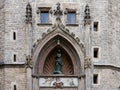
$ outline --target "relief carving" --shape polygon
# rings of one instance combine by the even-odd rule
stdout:
[[[32,56],[28,55],[27,57],[26,55],[26,61],[25,66],[26,70],[28,68],[32,68]]]
[[[85,8],[84,14],[85,12],[84,21],[84,25],[92,23],[91,22],[91,18],[90,13],[90,9],[88,5],[88,3]]]
[[[29,2],[26,7],[26,23],[29,24],[29,23],[32,24],[32,8]]]
[[[91,67],[91,61],[90,57],[87,56],[85,59],[84,64],[84,68],[86,69]]]
[[[57,81],[53,83],[53,86],[56,88],[62,88],[63,86],[63,82],[62,82],[59,80],[57,80]]]
[[[56,19],[57,21],[62,19],[60,19],[60,16],[63,15],[63,12],[60,7],[60,3],[55,4],[57,5],[56,9],[54,10],[50,10],[50,13],[55,15],[56,17],[57,15]]]

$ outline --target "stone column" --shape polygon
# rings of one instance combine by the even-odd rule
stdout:
[[[85,12],[84,10],[85,14],[84,21],[85,31],[84,36],[85,36],[84,40],[85,46],[85,56],[84,65],[86,77],[86,90],[92,90],[92,73],[91,64],[92,66],[91,57],[91,22],[90,9],[88,3],[85,8]]]
[[[27,74],[26,72],[27,78],[26,77],[27,81],[27,90],[32,90],[32,57],[31,53],[32,45],[32,37],[31,39],[32,35],[31,31],[32,29],[31,24],[26,24],[26,68]]]
[[[32,90],[32,79],[31,74],[32,76],[32,72],[31,68],[27,68],[27,90]]]
[[[31,24],[26,24],[26,72],[27,78],[26,76],[27,82],[27,90],[32,90],[32,62],[33,64],[32,59],[31,51],[32,47],[32,35],[31,30],[32,32],[32,28]]]
[[[32,28],[31,24],[27,24],[26,27],[26,53],[27,55],[31,55],[32,43]]]
[[[85,78],[86,82],[85,80],[86,84],[86,90],[92,90],[92,77],[91,66],[91,62],[89,57],[86,57],[85,60],[85,69],[86,77],[85,75],[86,80]]]
[[[27,83],[27,90],[32,90],[32,56],[31,52],[32,48],[32,8],[29,2],[26,7],[26,70],[27,72],[26,73],[27,77],[26,75]]]
[[[91,51],[91,47],[90,34],[90,25],[89,24],[85,26],[85,31],[86,29],[85,34],[85,55],[84,64],[86,76],[85,79],[86,77],[86,90],[91,90],[92,88],[91,89],[92,83],[92,75],[91,64],[92,66],[91,59],[91,53],[90,55]]]
[[[32,90],[39,90],[39,79],[37,77],[33,77],[33,86]]]
[[[85,85],[86,87],[85,82],[85,77],[83,76],[82,75],[79,79],[79,81],[78,90],[85,90]]]

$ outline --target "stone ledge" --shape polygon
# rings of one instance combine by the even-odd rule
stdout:
[[[40,77],[80,77],[77,75],[57,75],[59,74],[55,75],[54,74],[52,75],[34,75],[34,74],[31,76],[39,78]]]
[[[53,24],[49,23],[37,23],[38,26],[51,26]]]
[[[25,67],[25,63],[18,63],[12,64],[8,64],[2,63],[4,64],[0,64],[0,67],[4,67],[5,68],[10,67],[8,68],[17,67]]]
[[[99,67],[108,67],[109,69],[109,67],[113,68],[120,69],[120,66],[115,65],[111,64],[95,64],[94,62],[94,66]]]
[[[79,24],[66,24],[66,26],[79,26]]]

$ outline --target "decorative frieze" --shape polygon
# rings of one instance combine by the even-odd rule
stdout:
[[[78,78],[72,77],[43,77],[39,78],[39,86],[42,87],[52,87],[56,88],[69,87],[78,87]]]

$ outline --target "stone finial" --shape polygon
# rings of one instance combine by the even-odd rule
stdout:
[[[50,10],[50,13],[55,15],[56,17],[57,22],[58,21],[62,21],[61,20],[60,16],[63,15],[63,12],[60,7],[60,3],[59,2],[56,4],[57,6],[55,10]]]
[[[91,67],[91,61],[90,57],[87,56],[85,59],[84,64],[84,68],[86,69]]]
[[[26,23],[28,24],[32,24],[32,8],[29,2],[26,7]]]
[[[28,68],[32,68],[32,56],[28,55],[27,57],[26,55],[26,61],[25,66],[26,70]]]
[[[85,9],[84,14],[85,12],[84,21],[85,26],[86,24],[90,24],[91,22],[90,9],[88,5],[88,3],[85,7]]]

